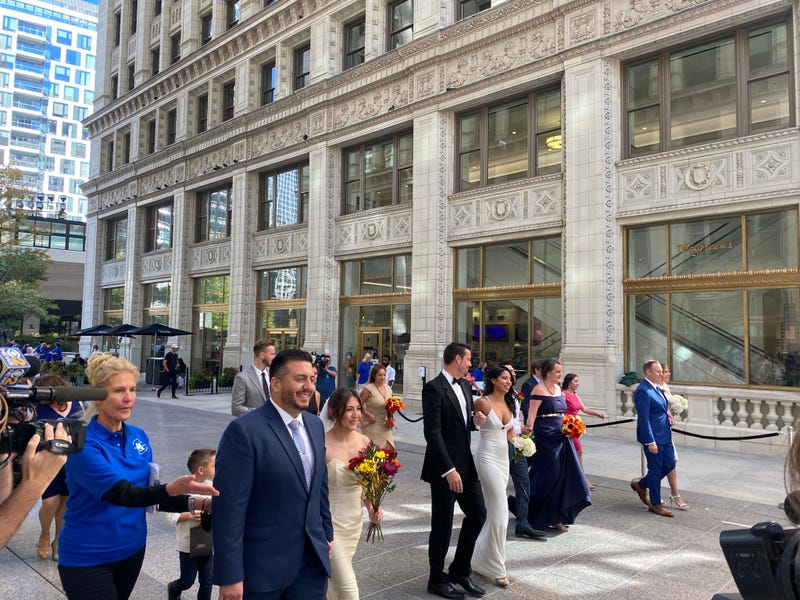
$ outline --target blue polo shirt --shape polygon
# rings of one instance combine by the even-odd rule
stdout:
[[[67,485],[70,492],[63,524],[59,537],[59,564],[68,567],[85,567],[118,561],[130,557],[146,544],[146,527],[145,508],[117,506],[101,500],[102,496],[121,480],[126,480],[137,486],[148,486],[152,451],[148,437],[142,429],[124,423],[120,432],[113,432],[98,423],[95,415],[88,425],[84,448],[80,452],[70,455],[66,463]]]

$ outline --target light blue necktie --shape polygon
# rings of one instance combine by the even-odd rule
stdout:
[[[312,471],[310,454],[307,452],[305,443],[299,431],[301,425],[298,419],[294,419],[287,424],[292,432],[292,437],[295,445],[300,455],[303,466],[307,490],[310,488],[311,472]]]

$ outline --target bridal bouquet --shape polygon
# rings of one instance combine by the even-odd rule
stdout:
[[[526,458],[532,456],[536,451],[536,447],[533,440],[529,434],[522,434],[519,436],[512,437],[511,443],[515,449],[515,453],[513,457],[513,461],[517,461],[524,457]]]
[[[378,510],[386,494],[394,490],[393,478],[402,466],[397,459],[397,452],[390,448],[381,448],[371,443],[360,451],[358,455],[350,460],[348,466],[355,474],[357,479],[363,490],[363,498],[371,503],[374,511]],[[380,523],[370,523],[366,535],[365,541],[380,541],[384,539]]]
[[[395,396],[393,396],[387,399],[386,404],[387,417],[385,423],[386,427],[390,429],[395,428],[395,422],[393,416],[394,413],[405,408],[402,400]]]
[[[564,414],[560,431],[569,439],[577,439],[584,433],[586,428],[585,424],[578,415]]]
[[[688,409],[688,399],[682,395],[676,394],[671,394],[670,401],[670,410],[674,416],[678,416]]]

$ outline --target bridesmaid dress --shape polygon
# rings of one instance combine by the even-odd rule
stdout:
[[[348,469],[348,465],[335,458],[327,463],[330,508],[334,532],[334,548],[331,560],[331,575],[326,596],[327,600],[359,600],[359,591],[357,581],[352,562],[362,530],[362,516],[361,487],[352,471]]]

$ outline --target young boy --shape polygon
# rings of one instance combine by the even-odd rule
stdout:
[[[179,552],[180,568],[180,578],[167,584],[169,600],[180,600],[182,591],[189,589],[194,585],[195,575],[199,576],[198,600],[210,600],[212,588],[213,555],[194,558],[190,557],[190,532],[192,528],[200,526],[201,512],[201,503],[198,499],[196,504],[197,508],[194,512],[176,513],[165,513],[166,520],[176,526],[177,548]],[[191,454],[187,463],[188,470],[194,475],[196,481],[211,484],[214,477],[216,449],[196,449]]]

